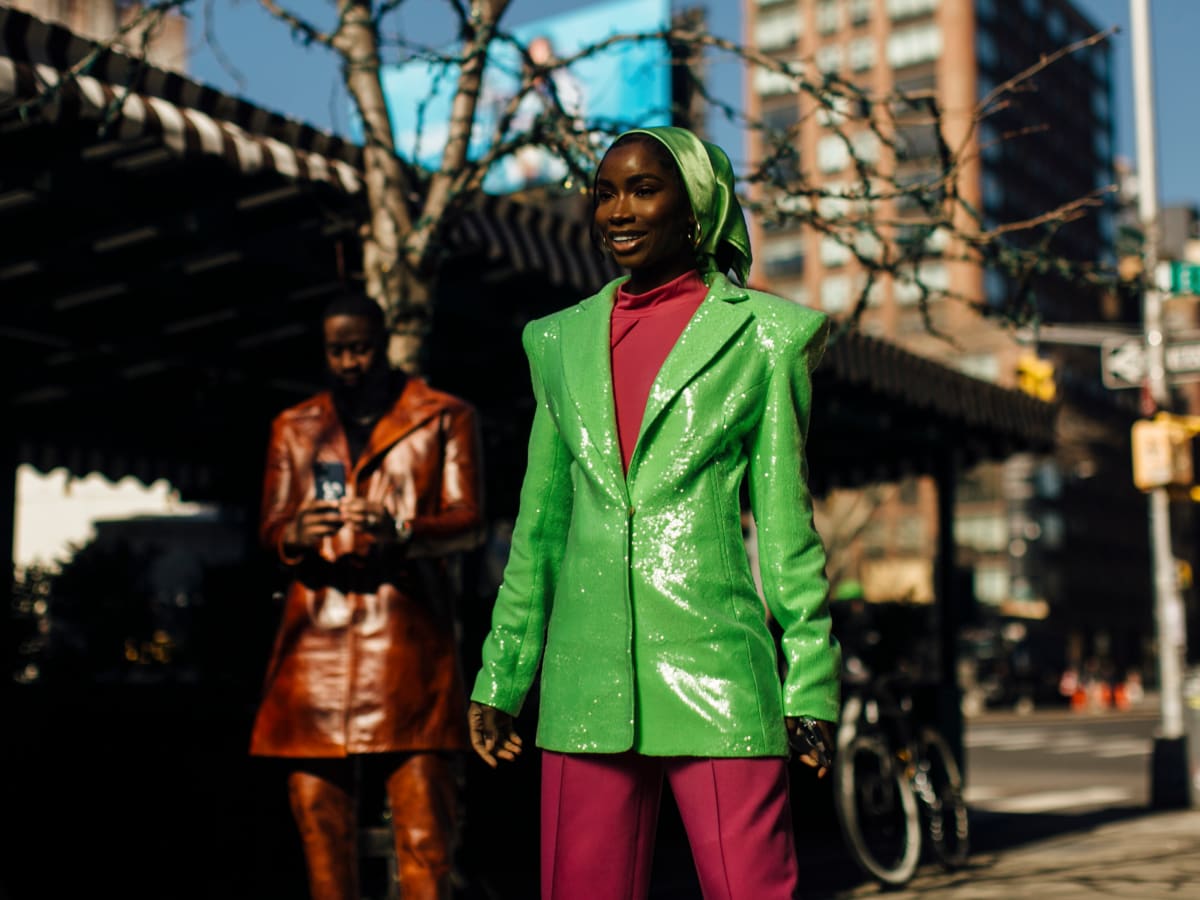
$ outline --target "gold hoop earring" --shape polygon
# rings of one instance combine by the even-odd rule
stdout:
[[[693,222],[689,231],[688,238],[694,248],[700,246],[702,234],[699,223]]]

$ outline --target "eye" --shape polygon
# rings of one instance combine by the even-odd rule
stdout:
[[[635,196],[642,197],[646,197],[651,196],[657,192],[657,189],[649,186],[639,186],[635,192]]]

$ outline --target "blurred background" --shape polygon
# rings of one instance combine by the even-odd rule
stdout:
[[[326,298],[363,275],[362,126],[334,55],[254,2],[139,4],[118,0],[12,0],[0,6],[0,332],[7,412],[2,537],[12,549],[11,601],[4,617],[0,799],[10,826],[0,869],[0,898],[58,897],[97,887],[150,898],[303,896],[303,868],[278,778],[244,751],[280,604],[280,576],[254,540],[263,453],[271,416],[322,386],[317,316]],[[524,58],[562,59],[611,33],[690,27],[871,93],[930,97],[946,118],[899,120],[893,176],[910,187],[937,172],[944,133],[963,140],[956,192],[982,235],[1094,194],[1087,211],[1014,240],[1015,249],[1057,262],[1019,272],[954,252],[958,236],[919,227],[921,208],[898,201],[886,240],[923,244],[911,278],[873,278],[844,238],[770,212],[775,183],[746,183],[756,260],[751,285],[825,311],[844,325],[818,372],[809,456],[820,532],[827,543],[835,627],[851,665],[912,675],[919,714],[941,725],[965,760],[971,720],[994,713],[1126,713],[1154,717],[1164,622],[1155,613],[1156,561],[1145,491],[1170,488],[1169,556],[1180,605],[1168,633],[1197,648],[1196,526],[1191,497],[1191,442],[1199,406],[1200,176],[1190,161],[1200,122],[1191,113],[1200,4],[1163,0],[1153,4],[1160,205],[1153,258],[1168,267],[1162,317],[1173,355],[1166,404],[1147,390],[1142,291],[1147,238],[1139,198],[1128,3],[1111,0],[753,0],[691,4],[654,0],[513,0],[482,96],[472,153],[486,153],[488,129],[519,85]],[[527,321],[577,301],[617,273],[590,243],[582,181],[550,146],[534,144],[500,159],[448,230],[426,350],[428,378],[481,409],[486,447],[489,542],[457,563],[464,669],[471,673],[508,550],[533,403],[518,334]],[[836,202],[872,149],[844,138],[835,108],[822,115],[776,71],[713,47],[645,40],[554,70],[557,103],[585,130],[621,122],[686,123],[726,147],[740,172],[755,170],[786,134],[796,169]],[[399,156],[415,170],[437,170],[452,93],[444,65],[412,48],[451,47],[462,27],[447,4],[406,2],[384,18],[382,83]],[[532,802],[533,764],[499,783],[467,764],[466,870],[500,872],[478,896],[532,896],[532,830],[492,832],[481,811]],[[1179,461],[1168,480],[1134,485],[1132,425],[1161,409],[1179,418],[1168,449]],[[983,118],[975,104],[1031,65],[1078,41],[1081,47],[1038,72]],[[33,111],[22,106],[67,73],[90,78]],[[326,28],[337,19],[331,3],[299,0],[289,8]],[[1148,724],[1129,763],[1140,784],[1150,752]],[[826,787],[800,784],[800,797],[827,808]],[[517,115],[513,129],[537,128],[537,107]],[[1144,784],[1122,799],[1147,802]]]

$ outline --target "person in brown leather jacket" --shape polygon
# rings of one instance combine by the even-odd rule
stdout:
[[[385,321],[378,305],[363,295],[336,297],[323,316],[324,351],[332,387],[279,414],[272,426],[264,480],[260,537],[289,572],[286,600],[251,738],[251,755],[286,758],[288,793],[304,850],[312,900],[358,900],[357,812],[359,787],[382,782],[391,811],[401,892],[405,900],[449,898],[457,797],[451,757],[468,746],[464,723],[465,697],[456,646],[447,555],[478,545],[482,532],[480,450],[475,411],[468,403],[387,367]]]

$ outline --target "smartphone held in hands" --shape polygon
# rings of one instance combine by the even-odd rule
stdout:
[[[317,500],[337,503],[344,499],[346,492],[345,467],[341,461],[318,461],[313,462],[315,489],[315,495]]]

